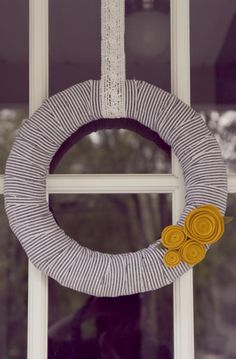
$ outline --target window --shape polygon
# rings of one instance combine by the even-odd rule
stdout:
[[[0,334],[0,358],[16,358],[14,359],[26,358],[27,354],[27,323],[28,263],[27,258],[19,243],[9,229],[7,218],[4,211],[3,190],[3,176],[6,160],[15,137],[16,131],[20,124],[24,119],[28,117],[28,23],[28,1],[24,0],[18,2],[14,2],[0,1],[0,86],[0,279],[0,303],[1,311]]]
[[[47,278],[30,264],[27,271],[27,259],[8,227],[3,207],[3,177],[5,162],[18,127],[23,120],[39,106],[44,98],[77,82],[100,77],[100,1],[53,0],[10,2],[1,0],[0,36],[4,36],[0,44],[0,67],[3,81],[0,82],[0,164],[1,168],[0,187],[0,231],[1,237],[0,272],[2,280],[0,287],[0,304],[4,309],[0,329],[0,351],[2,358],[21,359],[72,358],[75,352],[83,357],[94,357],[102,351],[108,358],[115,353],[118,357],[189,359],[207,359],[212,356],[222,359],[232,359],[236,355],[234,343],[235,281],[233,233],[234,224],[228,227],[223,241],[210,252],[205,262],[187,273],[173,284],[158,291],[116,299],[98,299],[70,291]],[[123,127],[116,121],[110,126],[108,119],[106,129],[98,128],[97,132],[92,134],[89,125],[70,138],[54,158],[47,184],[48,200],[59,225],[70,235],[90,248],[112,253],[137,250],[156,238],[164,226],[177,219],[184,205],[184,190],[180,167],[173,153],[158,137],[128,119]],[[126,48],[127,78],[143,79],[174,93],[185,102],[190,103],[190,77],[192,106],[201,112],[219,141],[229,172],[229,214],[234,216],[236,187],[235,166],[235,53],[233,43],[235,36],[235,6],[234,2],[187,0],[166,0],[144,1],[126,0]],[[147,44],[142,32],[136,33],[143,27],[151,42]],[[29,50],[30,86],[28,91],[28,46]],[[129,320],[125,321],[124,314],[127,307],[132,309],[129,313]],[[30,16],[28,45],[28,5]],[[144,6],[152,6],[153,11],[146,11]],[[25,345],[28,329],[28,353]],[[30,98],[28,111],[28,92]]]
[[[234,41],[236,33],[236,4],[232,2],[226,5],[221,1],[216,1],[212,7],[212,2],[191,1],[190,23],[191,35],[191,76],[192,104],[205,118],[210,128],[214,133],[221,147],[223,157],[228,168],[229,176],[229,187],[228,214],[235,216],[235,193],[232,193],[231,180],[234,176],[235,170],[235,132],[236,116],[235,93],[235,68],[236,59]],[[236,355],[234,340],[235,323],[234,318],[235,310],[234,306],[235,300],[235,270],[233,266],[235,249],[234,232],[234,222],[228,225],[223,239],[208,255],[206,260],[194,270],[194,293],[196,358],[205,358],[211,355],[218,358],[233,359]],[[201,26],[197,19],[201,18]]]

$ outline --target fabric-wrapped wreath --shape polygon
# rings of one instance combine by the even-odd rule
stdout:
[[[100,81],[91,80],[76,85],[53,96],[45,101],[39,109],[23,125],[18,132],[15,142],[8,159],[5,174],[5,205],[10,225],[33,264],[63,285],[76,290],[97,296],[119,296],[158,289],[172,282],[204,257],[209,244],[214,243],[222,236],[224,229],[223,216],[226,208],[227,194],[227,181],[226,170],[218,144],[206,125],[204,120],[197,112],[173,95],[145,82],[132,80],[127,80],[125,86],[126,111],[127,117],[135,120],[157,132],[165,142],[171,146],[179,160],[183,171],[186,194],[185,199],[186,205],[176,225],[165,228],[162,233],[161,240],[157,240],[148,247],[136,252],[113,255],[94,251],[82,246],[66,235],[56,223],[46,201],[46,179],[52,158],[62,143],[80,127],[92,121],[102,118],[101,104]]]

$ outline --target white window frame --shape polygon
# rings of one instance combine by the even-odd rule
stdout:
[[[155,174],[83,175],[49,175],[47,182],[47,195],[51,193],[172,193],[172,205],[173,221],[176,221],[184,206],[184,186],[181,169],[177,159],[172,152],[172,174]],[[29,107],[31,115],[48,95],[48,0],[29,0],[29,13],[30,17],[29,28],[30,37],[29,42],[30,90]],[[190,75],[189,4],[190,0],[170,0],[171,8],[171,84],[172,92],[185,102],[190,104]],[[28,317],[28,348],[27,359],[47,359],[48,325],[48,279],[43,273],[39,271],[29,262]],[[193,274],[191,269],[173,284],[174,314],[173,320],[174,328],[174,359],[194,359],[194,325],[193,302]],[[229,193],[236,193],[236,174],[228,175],[228,185]],[[0,194],[3,194],[3,176],[0,176]]]

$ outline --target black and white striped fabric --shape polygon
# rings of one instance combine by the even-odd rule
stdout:
[[[101,110],[100,81],[91,80],[74,86],[47,99],[31,118],[25,122],[18,132],[15,143],[8,158],[5,174],[5,205],[11,227],[34,265],[66,287],[97,296],[119,296],[158,289],[172,282],[190,268],[187,264],[180,264],[174,268],[168,268],[162,263],[165,250],[157,249],[158,240],[147,248],[133,253],[113,255],[93,251],[80,245],[64,233],[56,223],[46,201],[46,179],[51,159],[62,143],[81,126],[102,117]],[[173,95],[143,81],[126,80],[126,105],[127,117],[136,120],[158,133],[173,149],[181,164],[184,176],[186,191],[186,206],[178,222],[182,224],[187,213],[197,206],[209,203],[219,207],[223,214],[226,208],[227,194],[227,180],[226,171],[217,142],[206,126],[203,118],[190,107]]]

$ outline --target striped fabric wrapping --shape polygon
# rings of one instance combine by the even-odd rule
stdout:
[[[174,268],[167,268],[163,263],[164,249],[157,249],[158,240],[148,247],[136,252],[114,255],[93,251],[82,246],[65,234],[56,223],[46,201],[46,179],[51,159],[62,143],[81,126],[102,117],[101,110],[100,81],[91,80],[76,85],[49,98],[42,105],[23,125],[18,131],[15,143],[11,151],[6,165],[4,194],[6,210],[11,227],[33,264],[64,286],[93,295],[113,297],[158,289],[172,282],[191,267],[182,263]],[[190,107],[173,95],[143,81],[127,80],[125,86],[125,96],[127,117],[138,121],[158,133],[173,149],[181,164],[185,180],[186,194],[186,206],[177,224],[182,224],[187,213],[197,206],[209,203],[219,207],[223,214],[226,208],[227,194],[227,177],[219,146],[207,127],[203,118]]]

